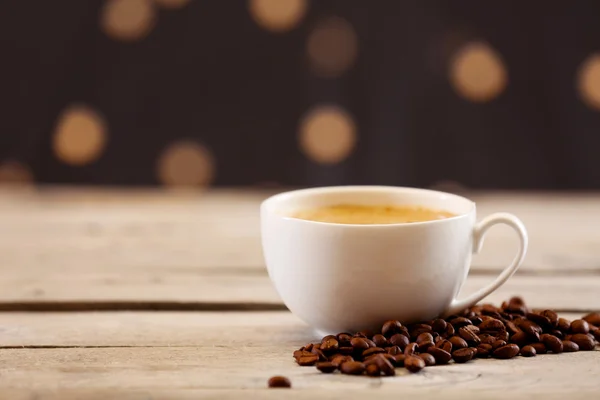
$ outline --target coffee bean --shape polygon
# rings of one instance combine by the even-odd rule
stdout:
[[[371,347],[367,341],[367,339],[362,337],[355,337],[351,340],[351,344],[353,348],[357,351],[361,351],[361,352]]]
[[[406,357],[404,354],[398,354],[392,357],[394,357],[394,363],[397,367],[401,367],[404,366],[404,362]]]
[[[547,353],[547,349],[545,345],[543,343],[539,343],[532,343],[531,346],[532,347],[535,349],[537,354],[545,354]]]
[[[368,344],[370,348],[375,347],[377,347],[375,343],[370,339],[366,338],[364,338],[364,339]]]
[[[425,363],[426,366],[432,366],[436,364],[436,360],[434,356],[432,354],[428,353],[422,353],[417,356],[421,358],[422,358]]]
[[[513,314],[521,315],[525,315],[528,311],[526,307],[523,305],[514,304],[509,302],[509,303],[504,309],[504,311]]]
[[[448,339],[448,340],[452,345],[453,350],[457,350],[465,348],[469,347],[468,346],[467,342],[462,338],[458,336],[454,336]]]
[[[500,347],[493,351],[492,355],[496,358],[503,359],[509,359],[514,357],[518,354],[520,350],[518,345],[513,344],[507,344],[507,345]]]
[[[571,326],[570,327],[571,333],[576,334],[585,334],[589,333],[589,323],[586,321],[582,319],[578,319],[571,322]]]
[[[539,340],[539,335],[542,331],[542,328],[536,323],[532,321],[525,319],[521,319],[517,321],[517,326],[528,335],[528,336],[534,338],[532,337],[538,338],[535,340]]]
[[[547,328],[551,328],[552,326],[549,319],[546,317],[542,315],[534,313],[526,313],[526,318],[534,322],[540,326],[540,327]]]
[[[352,338],[352,337],[350,334],[346,333],[339,333],[337,336],[338,344],[339,342],[339,347],[348,347],[350,346],[350,342]]]
[[[443,319],[437,319],[433,321],[431,325],[433,331],[435,332],[442,333],[446,330],[447,324],[447,322]]]
[[[600,312],[594,312],[584,316],[582,319],[593,325],[597,327],[600,327]]]
[[[497,331],[504,330],[505,326],[503,322],[497,319],[493,318],[492,318],[482,322],[479,326],[479,329],[483,331]]]
[[[492,351],[492,345],[488,344],[480,344],[477,348],[476,358],[486,358],[490,356]]]
[[[374,362],[377,358],[381,358],[382,357],[393,363],[395,362],[394,356],[387,353],[375,353],[377,354],[370,355],[368,358],[364,360],[365,364],[368,364],[367,360],[368,361],[369,359],[369,362]]]
[[[378,366],[376,366],[378,365],[373,363],[366,366],[366,373],[368,376],[377,377],[381,375],[381,372]]]
[[[468,326],[463,327],[476,335],[479,335],[481,332],[480,328],[474,325],[466,325]]]
[[[319,361],[327,361],[327,357],[320,349],[315,346],[314,345],[310,353],[316,354],[318,357]]]
[[[551,310],[545,310],[540,313],[540,314],[548,319],[551,327],[556,328],[558,325],[558,317],[557,313]]]
[[[404,355],[407,356],[415,354],[418,348],[418,347],[417,343],[411,343],[407,345],[404,351]]]
[[[339,353],[345,355],[350,355],[354,353],[354,348],[352,347],[339,347],[338,352]]]
[[[421,371],[426,365],[423,359],[417,356],[410,355],[410,356],[405,357],[404,362],[404,367],[409,371],[413,373],[415,373]]]
[[[309,352],[311,351],[301,350],[297,350],[293,352],[293,357],[297,360],[303,356],[313,356],[313,353]]]
[[[523,298],[519,296],[514,296],[510,298],[508,302],[509,305],[517,305],[523,307],[525,306],[525,302]]]
[[[319,361],[319,355],[315,354],[312,354],[308,355],[304,355],[300,357],[297,359],[297,363],[301,366],[311,366],[315,364],[315,363]]]
[[[594,350],[595,346],[594,340],[587,334],[579,333],[571,336],[571,341],[576,343],[581,351],[587,351]]]
[[[372,338],[372,337],[375,333],[375,332],[369,329],[358,332],[362,335],[362,337],[368,338]]]
[[[482,310],[482,314],[483,312],[485,316],[486,315],[492,317],[496,319],[500,319],[503,318],[501,313],[500,312],[491,310],[485,311]]]
[[[331,359],[331,363],[338,367],[345,362],[354,361],[354,360],[352,357],[344,355],[336,355]]]
[[[531,357],[536,356],[537,353],[534,347],[528,345],[526,346],[525,346],[521,349],[520,354],[524,357]]]
[[[483,321],[484,320],[480,317],[478,316],[474,316],[476,317],[468,318],[472,321],[473,325],[477,325],[476,326],[480,325]]]
[[[435,346],[449,353],[451,353],[453,349],[453,347],[452,343],[448,340],[445,339],[441,341]]]
[[[381,347],[381,348],[389,346],[389,343],[387,339],[384,335],[380,334],[375,334],[372,339],[374,343],[375,343],[377,347]]]
[[[559,338],[560,339],[564,339],[564,335],[565,336],[563,332],[557,329],[554,329],[550,331],[550,334]]]
[[[549,350],[553,353],[558,354],[563,352],[563,345],[561,340],[555,336],[548,334],[544,334],[543,337],[544,338],[540,337],[542,341],[548,350]]]
[[[363,358],[365,358],[371,355],[380,353],[384,353],[387,351],[382,348],[377,347],[373,347],[363,351],[362,354]]]
[[[574,342],[568,340],[564,340],[562,343],[564,352],[575,352],[579,351],[579,346]]]
[[[403,354],[403,350],[398,346],[391,346],[393,347],[389,347],[387,351],[388,353],[388,354],[392,355]]]
[[[436,364],[441,365],[447,364],[452,358],[452,355],[448,352],[440,348],[436,347],[431,347],[427,349],[427,352],[432,355],[435,359]]]
[[[314,344],[310,343],[306,345],[299,349],[302,350],[309,351],[310,353],[311,349],[312,351],[313,345]]]
[[[568,320],[564,318],[559,318],[558,320],[557,329],[565,333],[569,331],[570,329],[571,322]]]
[[[507,342],[503,340],[496,340],[492,345],[492,349],[494,350],[500,347],[506,346]]]
[[[435,344],[432,342],[423,342],[418,344],[418,351],[422,353],[422,352],[426,352],[427,349],[431,347],[435,347]]]
[[[590,332],[594,337],[596,340],[600,342],[600,328],[597,328]]]
[[[465,363],[471,360],[474,356],[476,352],[472,349],[467,347],[465,348],[461,348],[452,352],[452,356],[455,362],[458,363]]]
[[[515,324],[513,321],[505,321],[505,325],[506,329],[510,335],[513,335],[521,331]]]
[[[287,377],[281,376],[272,376],[268,381],[268,387],[271,388],[291,388],[291,382]]]
[[[380,370],[383,375],[388,376],[394,376],[395,372],[394,367],[391,362],[382,355],[379,355],[375,357],[376,361],[376,365],[378,366]]]
[[[510,341],[515,344],[516,344],[520,347],[527,345],[530,341],[527,334],[522,331],[520,331],[510,337]]]
[[[316,368],[320,371],[324,373],[333,373],[338,367],[337,365],[331,362],[320,362],[316,364]]]
[[[389,339],[389,343],[395,346],[399,346],[402,350],[403,349],[409,344],[409,338],[406,336],[402,334],[393,334]]]
[[[433,342],[433,338],[432,334],[428,332],[423,332],[425,333],[421,333],[416,339],[416,343],[419,344],[423,342]]]
[[[444,333],[444,337],[447,338],[452,337],[454,334],[455,336],[455,330],[452,324],[447,324],[446,330]]]
[[[410,332],[410,338],[414,341],[420,334],[425,333],[431,333],[432,331],[431,327],[430,325],[422,324],[416,324]]]
[[[403,326],[402,325],[399,321],[395,320],[388,320],[383,324],[382,328],[382,332],[381,332],[384,336],[389,337],[397,333],[401,333],[402,331]]]
[[[509,340],[510,335],[509,334],[507,331],[497,331],[495,337],[498,340],[503,340],[508,342]]]
[[[343,374],[354,375],[359,375],[363,374],[366,368],[366,367],[362,362],[354,361],[349,361],[341,364],[339,368],[340,370]]]
[[[339,347],[339,343],[335,336],[331,336],[321,342],[320,350],[326,352],[334,351],[338,349]]]
[[[470,330],[465,327],[461,327],[458,331],[460,337],[466,341],[468,343],[477,345],[481,343],[481,342],[477,335]]]
[[[472,325],[472,321],[467,318],[463,317],[459,317],[452,319],[450,322],[454,327],[456,329],[469,325]]]
[[[498,340],[496,337],[486,333],[479,335],[479,338],[481,342],[481,344],[488,344],[492,345],[494,342]]]

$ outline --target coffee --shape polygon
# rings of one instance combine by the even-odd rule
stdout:
[[[309,343],[293,353],[298,365],[305,366],[315,365],[322,373],[333,373],[337,370],[344,374],[373,376],[377,377],[395,375],[394,368],[404,368],[413,373],[417,373],[426,367],[453,363],[466,363],[478,358],[512,359],[520,355],[524,357],[534,357],[538,354],[586,351],[594,350],[600,337],[600,313],[591,313],[571,322],[558,316],[556,312],[551,310],[535,311],[528,308],[520,297],[514,297],[497,308],[488,304],[474,306],[456,315],[405,326],[398,320],[385,321],[380,332],[359,332],[353,335],[346,333],[325,336],[320,343]],[[318,357],[314,355],[315,349],[322,355],[323,360],[317,363]]]
[[[295,218],[313,221],[343,224],[390,224],[420,222],[448,218],[456,215],[446,211],[431,209],[419,206],[370,205],[337,204],[329,206],[299,211],[291,216]]]

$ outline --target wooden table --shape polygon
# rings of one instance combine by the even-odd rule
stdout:
[[[3,267],[0,279],[0,399],[103,399],[292,398],[372,398],[375,393],[382,398],[493,399],[497,398],[590,399],[600,396],[600,352],[583,352],[504,361],[488,360],[425,369],[422,373],[382,379],[319,374],[315,369],[297,367],[291,356],[294,349],[316,338],[313,331],[286,310],[266,276],[259,243],[258,205],[268,192],[227,190],[197,193],[49,188],[0,191],[0,251]],[[569,319],[600,308],[600,194],[545,194],[473,193],[468,196],[477,201],[480,216],[496,211],[512,211],[524,220],[530,232],[530,250],[523,268],[487,301],[497,303],[515,294],[523,295],[532,307],[556,308]],[[497,227],[490,234],[482,254],[476,257],[464,294],[491,280],[512,257],[517,242],[509,228]],[[265,388],[267,379],[276,373],[291,377],[295,390],[285,392]]]

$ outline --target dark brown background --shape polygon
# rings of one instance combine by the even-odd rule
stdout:
[[[274,30],[259,19],[247,0],[149,1],[121,9],[102,0],[3,0],[0,4],[0,158],[4,179],[31,179],[44,183],[132,185],[176,184],[253,185],[273,184],[288,185],[372,184],[427,186],[450,180],[472,188],[600,188],[600,62],[595,58],[600,48],[600,2],[494,1],[313,0],[304,2],[304,9],[290,26]],[[325,105],[344,112],[354,129],[356,141],[346,155],[335,162],[322,163],[302,147],[302,127],[309,113]],[[57,140],[60,122],[68,110],[82,106],[91,112],[92,125],[100,126],[105,143],[90,159],[74,162],[62,156]],[[459,79],[452,76],[453,62],[474,43],[490,51],[472,59]],[[118,26],[135,23],[140,8],[151,15],[137,33],[118,33]],[[311,36],[323,58],[321,65],[310,53]],[[465,79],[482,97],[460,91]],[[107,6],[117,8],[110,16]]]

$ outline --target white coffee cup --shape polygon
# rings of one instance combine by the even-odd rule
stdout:
[[[528,241],[525,227],[517,217],[506,213],[493,214],[476,223],[476,206],[471,200],[452,194],[424,189],[377,186],[346,186],[297,190],[274,195],[261,204],[261,227],[263,251],[269,275],[286,306],[296,315],[323,334],[350,332],[379,327],[385,320],[396,319],[408,323],[456,313],[477,303],[504,283],[518,268],[525,257]],[[296,212],[335,204],[379,205],[410,205],[448,211],[456,216],[444,219],[412,223],[359,225],[317,222],[290,217]],[[495,224],[506,224],[515,230],[520,240],[519,248],[513,261],[493,282],[464,299],[456,298],[468,274],[473,253],[477,253],[481,247],[486,231]]]

